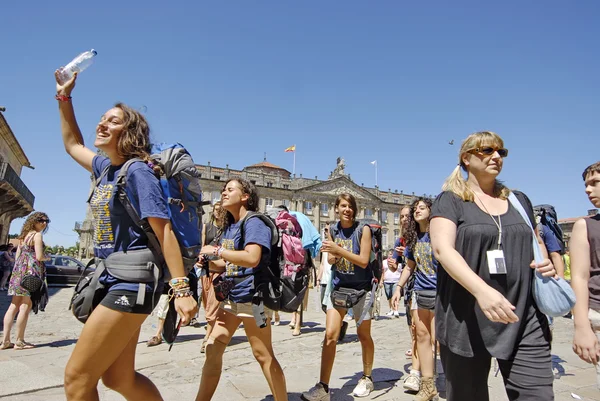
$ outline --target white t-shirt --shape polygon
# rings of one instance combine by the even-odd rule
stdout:
[[[383,267],[384,275],[383,279],[384,283],[398,283],[400,279],[401,275],[401,269],[399,268],[394,272],[391,271],[388,267],[388,261],[386,258],[383,262]]]
[[[327,251],[322,253],[321,261],[321,265],[323,270],[320,282],[321,282],[321,285],[325,285],[331,280],[331,276],[332,266],[328,261],[328,255]]]

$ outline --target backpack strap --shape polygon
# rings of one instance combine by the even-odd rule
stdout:
[[[94,194],[97,187],[105,176],[107,175],[111,166],[109,163],[102,171],[99,176],[95,179],[94,184],[90,193],[87,200],[87,203],[89,203]]]

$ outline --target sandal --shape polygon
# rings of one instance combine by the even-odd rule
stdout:
[[[206,349],[207,341],[203,341],[202,344],[200,352],[203,354],[205,353]]]
[[[147,341],[147,346],[149,347],[156,346],[162,343],[162,339],[160,337],[154,336]]]
[[[10,349],[15,347],[15,344],[9,341],[4,341],[6,342],[2,342],[0,346],[0,350]]]
[[[31,343],[20,340],[18,340],[14,345],[14,349],[16,350],[31,349],[35,347],[35,345]]]

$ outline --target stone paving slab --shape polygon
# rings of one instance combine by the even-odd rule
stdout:
[[[68,288],[60,289],[52,288],[49,306],[45,312],[30,316],[26,338],[37,345],[36,349],[19,351],[11,350],[0,351],[0,400],[47,401],[64,400],[63,379],[64,367],[71,353],[82,326],[67,309],[72,290]],[[136,358],[136,367],[154,381],[167,401],[194,400],[205,356],[200,351],[201,341],[206,333],[203,326],[182,328],[177,341],[170,353],[166,344],[151,348],[145,347],[145,341],[156,331],[156,320],[151,316],[143,325]],[[320,363],[321,343],[324,333],[324,315],[316,305],[317,293],[312,292],[308,310],[305,314],[306,326],[299,337],[293,337],[287,325],[290,315],[282,315],[282,325],[272,327],[275,353],[285,372],[290,400],[299,400],[301,392],[305,391],[317,381]],[[410,361],[404,355],[410,340],[405,318],[384,318],[374,322],[372,331],[376,349],[373,377],[375,382],[375,390],[367,399],[383,401],[408,401],[413,399],[413,395],[403,392],[402,381],[408,371]],[[272,400],[268,386],[245,338],[243,328],[239,328],[224,356],[224,367],[221,381],[213,399],[223,401],[255,401]],[[595,386],[596,380],[594,368],[579,359],[571,350],[572,321],[568,319],[557,319],[555,324],[553,350],[555,400],[560,401],[573,400],[570,393],[575,393],[585,400],[600,401],[600,393]],[[347,401],[355,399],[351,394],[361,373],[361,353],[354,322],[350,322],[346,340],[338,346],[331,382],[333,401]],[[501,376],[495,377],[492,368],[489,381],[490,401],[507,401]],[[101,401],[123,400],[121,396],[98,384]],[[0,293],[0,313],[4,313],[11,299]],[[439,389],[444,390],[443,374],[438,379]],[[382,314],[388,310],[387,303],[382,302]],[[25,379],[34,371],[36,380]]]

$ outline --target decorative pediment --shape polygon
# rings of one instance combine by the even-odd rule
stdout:
[[[346,177],[338,177],[338,178],[302,188],[297,190],[297,194],[301,196],[304,194],[314,194],[335,197],[342,193],[348,193],[354,196],[359,201],[381,201],[380,199],[363,188],[359,186]]]

